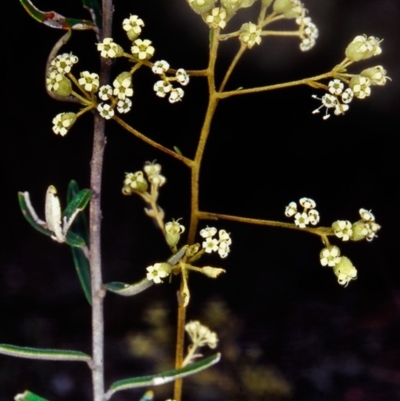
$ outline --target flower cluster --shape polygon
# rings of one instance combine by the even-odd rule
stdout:
[[[285,209],[285,213],[286,217],[290,217],[294,216],[294,221],[297,226],[301,228],[305,228],[308,224],[317,225],[320,219],[319,212],[315,209],[316,205],[315,201],[309,198],[304,197],[299,200],[300,205],[303,207],[303,211],[301,212],[298,211],[296,202],[290,202],[289,204]]]
[[[124,178],[122,193],[125,195],[130,195],[136,193],[147,199],[148,196],[154,196],[158,193],[158,189],[166,182],[166,178],[160,174],[161,170],[161,165],[157,163],[153,162],[146,162],[144,167],[144,171],[147,177],[147,180],[142,171],[140,171],[133,173],[125,173],[125,180]],[[149,193],[148,191],[149,183],[151,188]]]
[[[327,266],[332,267],[333,271],[337,278],[339,284],[345,287],[349,284],[349,282],[357,278],[357,271],[350,260],[344,256],[340,256],[340,249],[335,246],[329,246],[321,250],[320,255],[320,262],[322,266]]]
[[[209,347],[213,349],[217,347],[218,338],[215,332],[213,332],[207,327],[203,325],[198,321],[190,321],[185,325],[185,329],[189,336],[192,342],[194,347],[199,347],[207,345]]]
[[[375,218],[371,211],[361,208],[359,212],[361,219],[353,224],[349,221],[345,220],[337,220],[332,224],[332,228],[336,236],[344,241],[352,240],[353,241],[357,241],[365,239],[368,241],[372,241],[381,227],[380,225],[375,222]]]
[[[169,93],[169,103],[175,103],[181,101],[184,95],[184,91],[180,88],[173,87],[172,82],[176,81],[183,86],[186,86],[189,82],[189,77],[185,70],[181,68],[177,70],[174,77],[170,77],[166,75],[169,68],[169,64],[164,59],[159,61],[155,62],[152,68],[153,73],[160,76],[161,80],[160,80],[155,83],[153,88],[157,96],[163,98]]]
[[[321,101],[323,105],[313,111],[313,115],[319,113],[322,107],[327,108],[323,117],[324,121],[330,117],[329,110],[332,109],[335,115],[343,115],[349,108],[349,104],[353,98],[363,99],[371,95],[371,86],[384,86],[389,78],[386,75],[386,70],[380,65],[365,69],[358,74],[351,74],[345,73],[348,66],[353,63],[381,54],[382,50],[380,46],[381,40],[372,36],[360,35],[355,37],[345,50],[346,59],[335,68],[337,78],[330,81],[327,87],[323,85],[320,86],[326,88],[327,93],[321,97],[314,95],[312,97]],[[347,88],[344,87],[347,83]]]
[[[321,101],[323,104],[311,113],[315,114],[319,113],[321,108],[326,107],[325,115],[323,117],[324,121],[330,117],[329,110],[333,109],[335,115],[343,115],[349,108],[348,104],[352,101],[354,94],[353,90],[349,87],[344,90],[344,83],[338,79],[334,79],[329,82],[328,87],[328,93],[324,95],[320,98],[314,95],[312,97]]]
[[[49,92],[52,92],[59,96],[63,97],[67,97],[71,95],[72,91],[72,84],[70,80],[66,75],[70,73],[73,66],[75,64],[78,62],[78,57],[72,54],[65,53],[56,56],[51,62],[49,70],[47,71],[46,80],[46,87]]]
[[[232,241],[229,234],[224,230],[219,230],[219,239],[213,238],[217,232],[217,229],[214,227],[208,227],[201,230],[200,234],[204,239],[202,246],[206,253],[218,252],[218,253],[221,258],[225,258],[229,254]]]
[[[318,27],[312,22],[310,17],[304,17],[305,13],[303,16],[296,18],[296,22],[299,26],[299,34],[301,39],[300,48],[301,51],[306,51],[310,50],[314,46],[319,35]]]

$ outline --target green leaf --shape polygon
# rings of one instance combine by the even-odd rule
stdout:
[[[103,285],[109,291],[124,296],[132,296],[137,294],[143,291],[152,286],[155,283],[146,278],[136,283],[132,284],[128,284],[120,282],[111,282]]]
[[[171,382],[177,379],[185,377],[199,372],[217,363],[220,359],[220,352],[214,355],[179,369],[172,370],[158,374],[125,379],[113,383],[105,395],[105,399],[108,400],[112,395],[118,391],[141,387],[156,386]]]
[[[147,390],[149,391],[146,391],[140,399],[139,401],[153,401],[154,397],[154,392],[151,390]]]
[[[96,0],[82,0],[83,7],[89,10],[90,13],[96,26],[100,29],[102,28],[102,20],[101,9],[98,1]]]
[[[61,361],[82,361],[87,362],[91,360],[90,356],[82,352],[78,351],[66,350],[46,349],[38,348],[24,347],[7,344],[0,344],[0,354],[30,359],[44,360]]]
[[[90,264],[83,251],[78,247],[71,246],[71,248],[75,267],[80,283],[86,298],[91,306],[92,303],[91,290],[91,285]],[[89,231],[86,216],[84,213],[79,213],[76,217],[73,225],[74,232],[78,233],[87,245],[89,245]],[[77,194],[81,193],[77,181],[71,180],[68,186],[67,195],[67,203],[70,204],[72,200],[76,198]],[[68,242],[68,237],[70,231],[67,235],[67,244]]]
[[[19,394],[17,394],[14,398],[15,401],[48,401],[48,400],[37,395],[27,390],[23,393]]]
[[[84,240],[78,235],[71,231],[68,231],[65,242],[72,247],[75,247],[80,248],[86,245]]]
[[[82,211],[87,205],[90,200],[91,196],[91,191],[88,189],[84,189],[80,191],[75,195],[73,197],[69,202],[63,213],[63,217],[70,219],[72,215],[76,213],[78,211],[76,210]]]
[[[38,231],[48,236],[52,236],[53,234],[49,229],[44,228],[45,222],[39,219],[36,214],[31,205],[30,201],[29,192],[19,192],[18,194],[19,204],[23,215],[30,225]]]

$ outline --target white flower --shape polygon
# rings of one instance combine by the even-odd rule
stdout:
[[[381,226],[378,224],[372,221],[365,224],[365,228],[369,231],[368,232],[366,237],[367,241],[372,241],[378,231],[380,230]]]
[[[57,91],[58,90],[60,86],[60,82],[64,79],[64,75],[62,73],[58,72],[55,69],[47,74],[46,81],[46,87],[48,91],[53,92]]]
[[[353,92],[355,97],[359,99],[363,99],[366,97],[370,96],[371,92],[371,80],[368,78],[363,76],[357,75],[353,76],[351,80],[349,85]]]
[[[52,121],[53,125],[53,132],[56,134],[60,134],[61,136],[65,136],[76,120],[76,114],[71,112],[65,113],[66,112],[58,114]]]
[[[309,220],[310,224],[315,225],[320,221],[320,216],[318,211],[314,209],[308,211]]]
[[[148,189],[148,184],[144,176],[142,171],[139,171],[135,173],[126,173],[125,178],[123,183],[123,187],[122,191],[124,195],[130,195],[134,192],[132,191],[144,192]]]
[[[121,73],[113,82],[113,88],[114,86],[113,94],[122,100],[126,98],[127,97],[133,97],[132,79],[131,75],[127,72],[123,73]]]
[[[354,96],[354,94],[351,88],[348,88],[344,90],[344,91],[341,95],[341,99],[343,103],[347,104],[351,102]]]
[[[332,267],[339,263],[340,259],[341,259],[340,254],[340,250],[338,247],[334,246],[330,246],[321,250],[320,255],[320,262],[322,266],[328,266]]]
[[[128,38],[132,41],[137,38],[140,34],[144,25],[144,23],[142,19],[141,19],[136,15],[130,15],[129,19],[124,19],[123,22],[123,29],[127,32]]]
[[[101,100],[105,101],[109,100],[112,95],[113,91],[112,87],[109,85],[104,85],[99,88],[99,90],[98,95]]]
[[[300,228],[305,228],[309,223],[309,217],[305,212],[301,213],[297,212],[295,216],[295,225],[299,227]]]
[[[304,8],[301,12],[299,8],[301,15],[299,18],[296,18],[296,22],[299,26],[299,33],[302,40],[300,44],[300,48],[302,51],[306,51],[310,50],[314,46],[319,35],[319,31],[315,24],[311,20],[311,18],[305,16]]]
[[[230,251],[230,247],[228,242],[224,241],[220,241],[218,245],[218,253],[221,258],[226,258],[228,255]]]
[[[158,284],[162,282],[162,278],[163,278],[167,277],[170,273],[171,266],[170,266],[166,263],[157,263],[153,265],[146,268],[147,272],[147,279],[150,281],[154,281],[154,283]]]
[[[286,217],[290,217],[294,216],[297,212],[297,206],[296,202],[290,202],[288,206],[286,206],[285,211],[285,215]]]
[[[162,166],[154,161],[152,162],[147,161],[145,164],[144,169],[144,170],[148,177],[152,176],[153,175],[158,175],[161,171]]]
[[[304,209],[314,209],[316,206],[316,202],[313,200],[309,198],[304,197],[299,200],[300,205],[303,206]]]
[[[131,47],[131,51],[134,56],[135,56],[140,60],[150,59],[154,54],[155,50],[153,46],[151,46],[152,42],[151,41],[147,39],[143,40],[139,39],[137,39],[133,42],[133,46]]]
[[[115,115],[114,110],[109,104],[105,103],[100,103],[97,107],[97,109],[101,116],[106,119],[110,119]]]
[[[169,68],[169,63],[164,60],[159,60],[161,61],[156,61],[152,67],[152,72],[155,74],[160,75],[166,72]]]
[[[51,62],[51,66],[53,70],[53,68],[58,72],[64,74],[69,73],[71,70],[72,66],[78,62],[78,57],[72,54],[64,53],[65,54],[57,55]]]
[[[172,86],[168,81],[160,80],[154,84],[153,89],[156,93],[156,95],[162,98],[164,98],[165,97],[167,93],[171,92]]]
[[[94,73],[89,73],[88,71],[84,71],[80,73],[81,77],[78,81],[79,85],[82,86],[85,91],[90,92],[97,92],[100,83],[98,74]]]
[[[202,244],[202,245],[206,253],[210,253],[218,251],[219,247],[219,241],[216,239],[210,238],[206,238],[205,242],[204,240]]]
[[[187,73],[184,69],[181,68],[177,70],[176,75],[177,80],[181,85],[186,86],[189,82],[189,77]]]
[[[131,110],[132,105],[132,101],[128,98],[124,98],[126,99],[122,99],[118,100],[117,104],[117,108],[118,112],[122,114],[127,113]]]
[[[315,99],[321,100],[322,105],[311,113],[314,114],[319,113],[321,108],[324,107],[326,108],[325,114],[323,117],[324,120],[326,120],[330,117],[329,113],[329,109],[334,108],[334,114],[339,115],[344,114],[350,107],[346,104],[341,104],[339,100],[335,95],[330,94],[326,94],[320,98],[315,95],[311,95]],[[343,94],[346,93],[343,97],[344,103],[349,103],[352,98],[350,92],[346,90]]]
[[[363,220],[368,222],[373,221],[375,221],[375,219],[374,215],[371,213],[372,212],[362,208],[359,211],[360,215]]]
[[[203,228],[200,232],[200,235],[204,238],[210,238],[214,236],[217,232],[217,229],[214,227],[209,227],[207,226],[204,230]]]
[[[339,221],[335,221],[332,225],[332,229],[333,229],[336,236],[344,241],[348,241],[352,235],[352,225],[350,221],[349,221],[337,220]]]
[[[181,101],[184,95],[184,91],[180,88],[172,88],[170,93],[169,100],[170,103],[177,103],[175,102]]]
[[[222,8],[216,7],[212,9],[210,13],[206,16],[205,21],[211,28],[218,28],[218,27],[222,29],[226,26],[226,16],[227,16],[226,12],[224,8]]]
[[[101,57],[106,58],[115,58],[121,56],[123,52],[122,48],[117,44],[113,41],[113,38],[104,38],[102,43],[98,43],[97,46],[97,50],[101,52]]]
[[[336,95],[340,95],[343,91],[344,87],[344,83],[338,79],[333,79],[335,80],[331,80],[328,84],[328,90],[331,94]]]
[[[232,241],[229,233],[226,232],[226,230],[219,230],[219,239],[221,242],[225,242],[227,245],[231,245],[232,243]]]

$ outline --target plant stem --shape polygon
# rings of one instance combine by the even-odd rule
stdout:
[[[105,136],[105,120],[97,113],[95,113],[94,120],[94,127],[93,150],[91,164],[91,181],[92,199],[90,203],[90,255],[92,302],[92,371],[93,401],[103,401],[104,395],[104,332],[103,299],[105,294],[102,284],[101,257],[101,199],[102,171],[105,145],[106,141]],[[102,0],[103,26],[100,35],[100,40],[111,36],[112,22],[112,11],[113,9],[112,0]],[[100,75],[101,84],[109,83],[110,65],[107,61],[108,60],[101,58]]]

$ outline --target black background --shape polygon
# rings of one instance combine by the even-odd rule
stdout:
[[[220,332],[222,352],[227,354],[213,372],[223,382],[228,376],[234,384],[188,384],[186,399],[339,401],[379,401],[400,399],[400,359],[399,334],[400,292],[398,266],[399,196],[399,33],[400,4],[395,0],[310,0],[305,3],[321,34],[314,49],[302,54],[295,39],[266,39],[243,57],[227,87],[232,88],[257,86],[297,79],[328,71],[343,58],[345,48],[355,35],[366,33],[384,39],[382,55],[351,67],[351,73],[381,63],[393,80],[382,88],[373,86],[371,98],[353,101],[347,114],[324,121],[310,112],[319,105],[310,95],[318,92],[306,86],[226,100],[219,105],[206,151],[201,180],[201,209],[210,211],[284,221],[284,205],[305,195],[315,199],[324,226],[337,219],[357,220],[360,206],[372,210],[383,229],[372,243],[347,243],[339,246],[358,268],[359,278],[345,289],[338,285],[332,272],[320,266],[318,256],[322,245],[316,237],[296,232],[221,222],[217,226],[232,233],[232,253],[223,261],[211,258],[204,263],[225,267],[228,273],[216,281],[191,274],[192,300],[188,312],[189,319],[201,319],[213,329],[206,316],[210,303],[225,305],[227,319]],[[65,139],[52,134],[51,120],[58,113],[77,109],[74,105],[58,103],[46,96],[43,83],[46,56],[61,33],[31,20],[17,1],[12,1],[3,12],[1,176],[2,248],[0,263],[0,342],[29,346],[78,349],[90,353],[90,310],[81,292],[68,249],[35,232],[24,220],[18,208],[16,192],[28,190],[38,214],[42,215],[45,191],[50,184],[55,185],[63,199],[69,179],[76,179],[82,187],[88,186],[92,120],[89,114],[79,119]],[[144,215],[142,200],[120,195],[124,172],[140,170],[146,160],[158,159],[168,180],[159,199],[168,219],[183,217],[183,225],[189,221],[189,172],[183,165],[141,142],[112,122],[107,125],[107,142],[104,171],[103,220],[104,281],[132,282],[142,278],[146,266],[168,258],[168,250],[154,224]],[[173,333],[153,361],[135,358],[127,352],[128,339],[137,329],[150,336],[146,317],[153,308],[166,315],[165,332],[172,332],[175,316],[176,279],[171,285],[156,286],[136,297],[127,299],[108,294],[106,301],[106,384],[133,374],[151,374],[161,359],[169,369],[173,355]],[[129,44],[119,24],[131,13],[139,15],[147,23],[141,37],[151,39],[156,49],[155,60],[166,59],[174,68],[205,68],[207,59],[207,29],[200,17],[192,12],[184,0],[128,2],[115,0],[115,40],[128,50]],[[192,157],[206,104],[206,87],[203,79],[192,79],[185,91],[184,101],[174,105],[154,96],[152,89],[155,79],[150,71],[140,71],[134,78],[134,106],[127,120],[140,131],[169,148],[177,145],[186,156]],[[88,369],[78,364],[29,361],[0,356],[0,401],[11,400],[16,393],[29,389],[51,400],[90,400],[90,379]],[[74,71],[97,71],[98,60],[92,32],[75,32],[64,51],[72,51],[81,59]],[[245,365],[254,370],[265,365],[291,389],[286,397],[273,389],[257,392],[240,373]],[[35,1],[40,10],[55,9],[66,16],[87,17],[78,1]],[[220,79],[237,49],[236,39],[221,44],[217,74]],[[232,21],[233,28],[252,19],[253,11],[245,10]],[[129,391],[115,396],[116,401],[139,399],[140,392]],[[118,60],[113,75],[127,68],[125,60]],[[226,344],[231,344],[239,356],[233,359]],[[169,398],[161,392],[157,399]],[[260,383],[268,379],[261,374]]]

